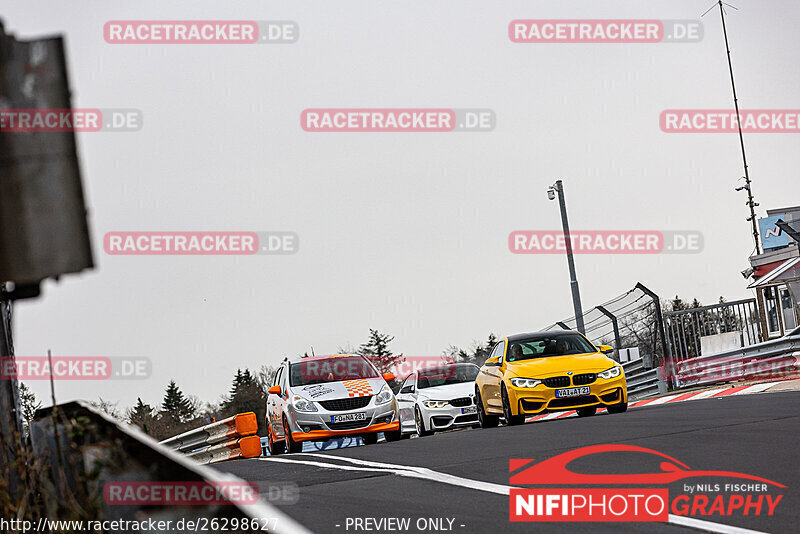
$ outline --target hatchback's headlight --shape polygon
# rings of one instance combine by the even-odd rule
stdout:
[[[449,403],[449,401],[435,400],[425,400],[421,402],[425,407],[430,408],[442,408],[446,407]]]
[[[598,374],[599,378],[608,379],[613,378],[619,376],[621,371],[621,366],[615,366]]]
[[[541,384],[543,381],[530,378],[511,378],[510,381],[513,386],[520,388],[533,388]]]
[[[315,403],[295,394],[292,400],[292,404],[297,411],[304,412],[316,412],[318,411]]]
[[[392,400],[393,396],[391,389],[385,384],[380,391],[375,397],[376,405],[380,405],[388,403]]]

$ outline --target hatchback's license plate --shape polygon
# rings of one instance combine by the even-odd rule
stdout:
[[[562,389],[557,389],[555,393],[557,398],[562,398],[579,396],[588,395],[590,394],[590,387],[586,386],[587,387],[582,387]]]
[[[473,406],[464,407],[461,409],[461,413],[464,414],[472,414],[477,413],[477,407],[473,405]]]
[[[338,415],[331,416],[331,423],[339,423],[357,421],[366,420],[366,413],[354,413]]]

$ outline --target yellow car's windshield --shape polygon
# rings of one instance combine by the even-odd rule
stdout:
[[[565,333],[543,334],[520,340],[510,341],[507,357],[507,361],[511,362],[537,358],[580,354],[597,352],[595,348],[582,336],[576,333],[566,332]]]

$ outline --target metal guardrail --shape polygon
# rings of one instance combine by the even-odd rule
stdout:
[[[218,502],[210,504],[176,505],[168,501],[152,503],[145,502],[117,505],[108,502],[105,489],[114,484],[151,484],[155,486],[174,484],[200,484],[213,486],[250,484],[232,475],[196,463],[180,453],[157,442],[137,429],[114,419],[85,402],[79,401],[57,406],[57,416],[52,408],[39,410],[31,426],[31,442],[36,459],[41,459],[42,465],[29,472],[43,481],[47,517],[58,518],[60,509],[72,503],[87,510],[96,510],[97,519],[108,520],[118,519],[144,521],[151,519],[155,521],[171,520],[173,526],[179,521],[206,520],[209,525],[220,524],[224,519],[259,520],[259,526],[268,525],[268,531],[280,534],[307,534],[308,530],[274,506],[260,498],[248,503]],[[218,532],[214,526],[209,532]]]
[[[696,357],[666,364],[665,375],[675,381],[677,387],[685,387],[758,378],[778,378],[798,373],[800,369],[800,335],[795,335],[710,355]]]
[[[625,373],[629,399],[637,399],[667,392],[667,384],[659,378],[659,368],[649,369],[645,368],[644,359],[638,359],[630,362],[621,363]]]
[[[664,313],[664,325],[671,356],[680,360],[702,356],[701,341],[702,337],[728,333],[738,333],[741,346],[748,346],[759,342],[761,338],[759,316],[755,299],[743,299],[730,302],[726,302],[684,310],[677,310]]]
[[[179,452],[185,453],[189,457],[200,463],[212,463],[225,460],[240,458],[253,458],[261,455],[261,441],[256,434],[258,430],[256,415],[252,412],[247,412],[188,431],[160,442],[161,444]]]

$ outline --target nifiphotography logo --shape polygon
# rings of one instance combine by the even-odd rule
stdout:
[[[513,459],[509,461],[510,481],[511,485],[536,486],[524,488],[515,487],[510,490],[509,521],[565,522],[667,522],[670,515],[698,517],[733,516],[772,516],[784,496],[780,489],[787,486],[761,477],[729,471],[695,470],[678,460],[660,452],[639,446],[616,444],[603,444],[576,449],[536,463],[534,459]],[[657,462],[658,467],[651,472],[641,472],[629,474],[609,474],[579,473],[566,468],[572,461],[583,466],[590,465],[585,459],[594,460],[591,465],[598,466],[603,465],[605,453],[637,454],[637,461],[631,461],[629,465],[638,466],[644,461]],[[693,479],[692,483],[682,483],[687,479]]]

